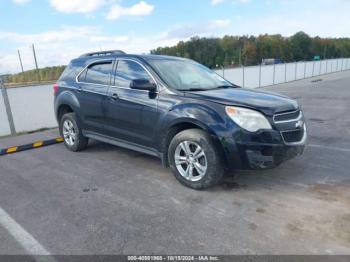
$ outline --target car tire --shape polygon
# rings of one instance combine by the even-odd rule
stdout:
[[[59,130],[61,135],[64,139],[64,143],[65,145],[70,151],[77,152],[84,150],[87,147],[88,143],[88,138],[84,137],[82,133],[82,131],[78,124],[77,118],[75,113],[68,113],[64,115],[63,116],[60,121]]]
[[[170,167],[177,180],[184,185],[193,189],[199,190],[211,187],[219,183],[224,174],[224,170],[221,156],[217,148],[209,134],[199,129],[189,129],[191,130],[186,130],[179,133],[173,138],[169,146],[168,154],[169,164]]]

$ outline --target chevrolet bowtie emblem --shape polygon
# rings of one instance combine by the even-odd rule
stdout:
[[[303,123],[304,124],[303,120],[299,120],[296,124],[296,128],[300,128],[303,127]]]

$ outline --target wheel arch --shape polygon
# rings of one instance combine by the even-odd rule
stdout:
[[[72,107],[68,104],[62,104],[58,107],[57,112],[57,118],[58,122],[60,122],[63,116],[68,113],[73,113],[74,111]]]
[[[76,113],[79,117],[79,112],[80,104],[77,98],[72,92],[66,91],[58,95],[55,102],[55,112],[57,121],[60,122],[61,119],[64,114],[69,113]]]
[[[185,119],[179,119],[175,122],[170,125],[167,129],[167,131],[163,137],[161,142],[161,146],[160,150],[162,153],[163,157],[162,161],[164,166],[168,166],[168,152],[169,146],[173,138],[179,133],[186,130],[193,129],[199,129],[208,133],[211,137],[215,145],[218,149],[220,153],[224,151],[219,140],[214,131],[209,128],[208,126],[201,122],[196,119],[191,119],[187,118]]]

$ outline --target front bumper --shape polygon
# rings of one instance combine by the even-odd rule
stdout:
[[[220,140],[224,150],[227,169],[266,169],[273,168],[279,165],[283,162],[303,154],[307,139],[306,127],[304,125],[304,134],[302,138],[299,142],[287,143],[279,131],[273,130],[268,130],[262,131],[256,134],[246,133],[237,135],[229,138],[221,138]]]
[[[302,154],[304,150],[305,145],[293,146],[256,146],[250,146],[246,147],[244,151],[245,155],[243,161],[244,164],[243,169],[266,169],[273,168],[279,165],[283,162],[291,159],[297,156]]]

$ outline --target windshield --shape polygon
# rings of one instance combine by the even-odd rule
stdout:
[[[197,91],[214,89],[218,88],[222,88],[233,87],[233,85],[211,70],[204,66],[200,64],[190,60],[174,60],[150,59],[148,62],[150,63],[169,87],[182,91]]]

